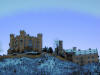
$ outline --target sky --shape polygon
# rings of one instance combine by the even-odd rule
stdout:
[[[48,46],[54,47],[54,41],[57,40],[63,40],[63,43],[64,49],[68,49],[73,47],[75,46],[79,48],[80,49],[86,49],[91,48],[95,49],[97,48],[99,52],[99,56],[100,54],[100,0],[0,0],[0,49],[2,50],[0,54],[6,53],[4,54],[6,54],[9,47],[9,43],[10,39],[9,35],[12,33],[16,35],[19,35],[19,31],[21,30],[25,30],[26,32],[32,36],[36,36],[38,32],[43,34],[43,47],[46,46],[50,47]]]

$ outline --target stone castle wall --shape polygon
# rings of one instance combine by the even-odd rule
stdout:
[[[18,53],[23,52],[26,50],[31,50],[41,52],[42,48],[42,34],[37,34],[37,37],[29,36],[30,35],[25,33],[27,32],[23,31],[20,31],[20,35],[18,36],[14,36],[14,34],[11,34],[10,37],[10,45],[9,43],[10,49],[8,51],[9,54],[16,52],[20,52]]]

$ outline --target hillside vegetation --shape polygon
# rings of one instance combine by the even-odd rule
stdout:
[[[24,57],[20,58],[10,58],[4,59],[0,61],[0,75],[91,75],[89,74],[94,75],[99,75],[100,73],[100,63],[94,63],[82,66],[80,66],[74,63],[67,61],[63,61],[53,56],[51,56],[48,54],[44,54],[40,57],[36,58],[28,58]]]

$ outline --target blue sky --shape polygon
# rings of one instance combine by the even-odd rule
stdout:
[[[79,48],[84,49],[93,48],[97,48],[100,50],[100,11],[100,1],[98,0],[76,0],[37,0],[39,1],[31,0],[0,0],[0,35],[1,35],[0,39],[1,49],[4,51],[1,53],[6,53],[6,52],[9,47],[9,34],[12,33],[18,35],[20,30],[22,29],[26,30],[26,32],[33,36],[36,36],[37,33],[43,33],[43,46],[51,46],[53,47],[54,40],[59,39],[64,41],[64,48],[66,49],[74,47],[72,46],[76,46]]]

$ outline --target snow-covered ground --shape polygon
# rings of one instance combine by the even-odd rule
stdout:
[[[44,55],[43,55],[39,58],[25,58],[27,57],[20,58],[16,58],[8,59],[0,60],[0,75],[83,75],[87,74],[85,75],[90,75],[90,72],[93,75],[99,75],[100,71],[100,64],[98,63],[99,64],[93,63],[95,64],[89,64],[81,67],[78,65],[71,62],[59,60],[58,58],[51,56],[47,54],[46,54]]]

